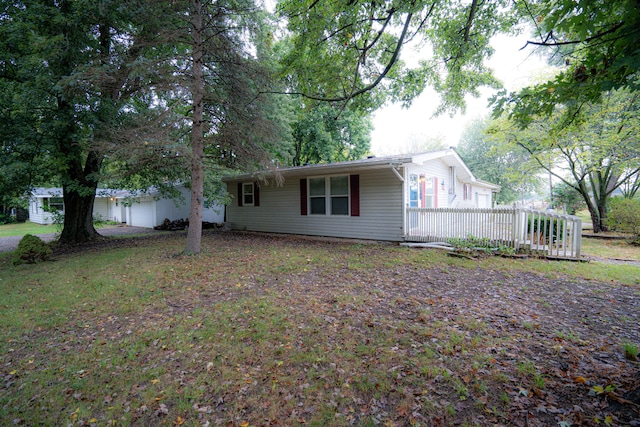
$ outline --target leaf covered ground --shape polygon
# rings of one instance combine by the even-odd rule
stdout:
[[[576,274],[558,272],[554,263],[485,258],[474,261],[448,257],[440,251],[348,242],[213,232],[205,234],[202,255],[188,257],[177,255],[184,243],[184,234],[102,242],[91,248],[58,255],[56,262],[27,266],[0,265],[0,324],[3,338],[0,348],[0,425],[161,425],[288,426],[292,425],[467,426],[640,426],[640,366],[624,348],[632,352],[640,343],[640,287],[580,278],[584,264],[571,264]]]

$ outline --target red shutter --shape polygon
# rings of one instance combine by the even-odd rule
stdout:
[[[359,179],[359,175],[350,175],[350,204],[351,216],[360,216],[360,202]]]
[[[258,182],[254,182],[254,206],[259,206],[260,199],[259,196],[260,195],[259,188],[259,184]]]
[[[300,211],[301,215],[307,215],[307,179],[303,178],[304,179],[300,179]]]
[[[243,206],[243,190],[242,183],[238,183],[237,186],[237,192],[238,206],[241,207]]]
[[[439,178],[435,177],[433,179],[433,208],[438,208],[438,179]]]

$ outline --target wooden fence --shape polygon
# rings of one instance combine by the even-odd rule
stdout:
[[[511,247],[518,251],[531,251],[555,257],[579,258],[581,249],[581,235],[582,221],[577,217],[519,207],[513,208],[483,209],[469,209],[407,208],[405,230],[405,240],[412,242],[437,242],[452,238],[464,239],[469,237],[486,238],[493,244]]]

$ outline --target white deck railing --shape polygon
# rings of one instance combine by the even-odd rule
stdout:
[[[511,247],[518,251],[532,251],[558,257],[579,258],[581,249],[581,235],[582,221],[577,217],[519,207],[494,209],[406,208],[405,240],[415,242],[431,242],[444,241],[448,238],[466,239],[470,236],[489,239],[493,244]]]

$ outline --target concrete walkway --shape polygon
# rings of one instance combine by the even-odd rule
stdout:
[[[128,226],[117,226],[101,228],[97,229],[98,233],[103,236],[114,236],[132,234],[145,234],[156,233],[157,231],[149,228]],[[8,237],[0,237],[0,252],[9,252],[16,249],[20,240],[21,240],[22,236],[12,236]],[[59,233],[49,233],[47,234],[38,234],[36,235],[46,242],[54,241],[57,238]]]

